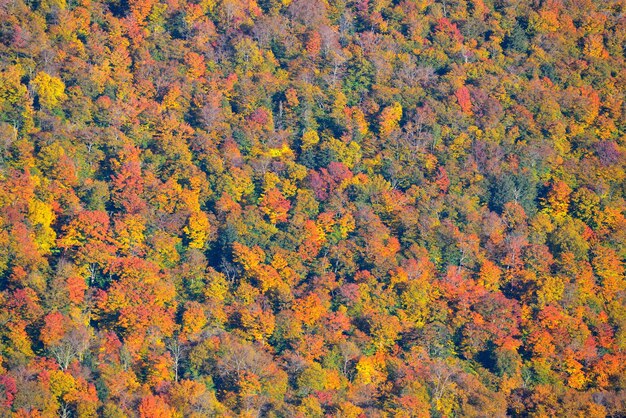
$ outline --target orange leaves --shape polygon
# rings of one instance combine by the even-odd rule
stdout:
[[[144,236],[145,227],[143,218],[137,215],[129,215],[116,219],[114,228],[117,247],[127,254],[142,254],[144,249],[145,234]]]
[[[265,261],[265,254],[261,248],[257,246],[251,249],[242,244],[235,242],[233,245],[233,249],[235,261],[236,261],[242,265],[246,271],[253,271],[257,269],[259,265]]]
[[[369,385],[367,384],[380,385],[385,381],[387,372],[383,354],[380,352],[372,356],[364,356],[360,358],[356,366],[357,375],[356,378],[356,382],[360,384]]]
[[[479,283],[488,290],[493,291],[498,289],[500,284],[500,280],[502,273],[501,269],[494,263],[489,260],[485,260],[482,265],[479,274]]]
[[[251,249],[239,243],[233,243],[234,260],[243,266],[247,277],[257,286],[262,293],[264,293],[271,289],[278,289],[285,290],[285,284],[282,276],[287,279],[293,279],[293,273],[284,262],[280,262],[280,257],[275,256],[271,265],[265,264],[266,254],[260,247],[256,246]]]
[[[438,33],[445,34],[449,37],[456,42],[463,42],[463,37],[458,28],[456,24],[451,22],[448,18],[443,17],[439,19],[436,28],[435,28]]]
[[[377,351],[384,351],[393,348],[399,338],[399,335],[402,329],[399,319],[393,315],[382,314],[375,312],[367,319],[370,326],[370,333],[372,337],[372,346],[376,348]]]
[[[183,323],[183,332],[192,335],[199,333],[204,327],[208,323],[206,315],[203,306],[196,302],[189,302],[183,315],[182,321]]]
[[[320,51],[321,47],[321,37],[318,31],[313,31],[309,34],[306,46],[306,50],[310,56],[314,57],[318,55]]]
[[[97,211],[83,211],[63,228],[65,234],[58,240],[58,247],[70,250],[75,256],[76,260],[81,263],[96,263],[102,266],[106,264],[115,251],[114,241],[111,236],[109,228],[109,217],[105,212]]]
[[[290,201],[284,198],[283,194],[276,188],[272,188],[261,196],[259,202],[259,206],[262,212],[266,214],[269,218],[271,223],[275,224],[279,222],[286,222],[289,209],[290,209],[291,205]]]
[[[176,293],[173,284],[163,278],[153,263],[134,257],[117,260],[110,265],[108,272],[120,278],[113,282],[105,298],[100,299],[99,307],[104,314],[118,315],[116,326],[127,333],[135,333],[134,336],[140,338],[142,333],[152,326],[160,330],[167,337],[173,332],[174,326],[173,311],[172,307]]]
[[[85,292],[88,288],[87,284],[85,283],[85,279],[77,276],[70,276],[66,281],[69,293],[69,297],[71,302],[77,304],[81,304],[84,300]]]
[[[303,298],[298,299],[294,304],[293,309],[295,318],[301,321],[308,326],[313,326],[325,314],[326,310],[325,304],[317,294],[313,293]]]
[[[200,78],[205,74],[206,68],[205,62],[203,56],[194,52],[190,52],[185,55],[185,62],[189,68],[188,71],[189,76],[193,79]]]
[[[446,171],[443,167],[439,167],[437,177],[435,181],[435,183],[443,194],[447,192],[450,185],[450,181]]]
[[[43,319],[45,323],[41,331],[40,340],[47,346],[49,346],[56,343],[62,338],[66,331],[66,318],[62,314],[58,312],[53,313],[49,314]]]
[[[261,416],[506,416],[616,414],[625,367],[624,295],[625,277],[623,41],[619,7],[598,7],[599,2],[550,0],[499,10],[492,1],[470,0],[465,2],[365,0],[338,2],[323,0],[112,0],[107,8],[90,1],[42,0],[40,7],[0,7],[6,62],[15,62],[0,74],[0,326],[0,406],[17,415],[136,416],[140,417]]]
[[[383,138],[388,136],[392,132],[398,128],[403,112],[402,106],[397,101],[394,104],[385,108],[381,113],[379,121],[379,132]]]
[[[465,85],[456,90],[455,94],[458,103],[463,113],[468,114],[472,114],[472,102],[471,102],[469,89]]]
[[[599,277],[602,285],[601,292],[604,297],[611,302],[618,294],[626,289],[626,281],[624,277],[625,268],[624,265],[614,250],[603,246],[599,246],[594,250],[593,266],[596,273]]]
[[[163,397],[159,396],[149,395],[142,400],[139,406],[139,414],[140,418],[172,418],[174,415],[172,410]]]
[[[558,10],[543,9],[536,13],[532,13],[529,20],[529,30],[535,31],[541,33],[554,32],[558,30],[560,25],[559,21],[559,17]]]
[[[112,194],[111,199],[119,208],[123,209],[128,213],[134,214],[142,212],[146,208],[146,203],[142,199],[144,183],[141,173],[140,150],[133,146],[127,146],[120,154],[119,159],[112,164],[116,171],[112,177]]]
[[[246,336],[253,340],[263,342],[274,332],[275,326],[275,319],[271,312],[264,311],[258,304],[254,304],[246,308],[242,309],[239,313],[240,324]]]
[[[304,225],[303,237],[303,241],[298,251],[301,257],[305,260],[313,259],[319,252],[326,240],[325,234],[321,227],[316,224],[313,220],[307,220]]]
[[[545,201],[551,212],[558,218],[562,218],[568,212],[570,197],[572,190],[564,181],[557,181],[552,184]]]
[[[604,59],[608,58],[609,54],[604,45],[604,40],[602,34],[590,34],[585,37],[584,42],[584,46],[583,50],[585,54],[590,58],[600,59]]]
[[[287,99],[287,104],[291,107],[295,107],[299,105],[298,93],[297,92],[294,88],[289,88],[285,93],[286,101]]]
[[[555,346],[553,343],[553,339],[549,332],[545,331],[539,331],[532,334],[528,337],[528,342],[533,351],[536,356],[545,357],[552,355],[555,351]]]

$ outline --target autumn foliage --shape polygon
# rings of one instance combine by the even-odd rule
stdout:
[[[626,25],[624,1],[388,0],[1,0],[0,5],[0,417],[173,417],[626,417]]]

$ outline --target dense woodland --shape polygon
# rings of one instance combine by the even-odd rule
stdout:
[[[626,103],[626,0],[0,0],[0,417],[505,417],[626,417]]]

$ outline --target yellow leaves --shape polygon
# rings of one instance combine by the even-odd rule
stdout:
[[[156,305],[160,306],[164,306],[170,302],[173,301],[176,296],[176,290],[173,284],[168,282],[162,281],[153,284],[153,289],[152,289]]]
[[[272,266],[262,265],[255,273],[255,278],[257,279],[261,292],[265,293],[270,289],[283,287],[283,284],[281,280],[280,276],[276,270]]]
[[[162,25],[164,21],[164,16],[167,9],[167,4],[161,4],[157,3],[152,6],[150,13],[147,17],[147,21],[151,23],[160,24]]]
[[[252,397],[257,395],[261,392],[262,388],[262,384],[260,378],[255,374],[251,372],[244,371],[239,379],[240,397]]]
[[[224,179],[224,191],[229,194],[234,201],[237,202],[241,201],[242,197],[252,194],[254,191],[255,187],[249,174],[245,171],[238,167],[233,167],[230,171],[230,176]]]
[[[333,105],[331,114],[335,118],[339,120],[343,120],[344,116],[344,111],[347,105],[348,100],[344,93],[340,89],[335,95],[335,99]]]
[[[244,75],[254,69],[260,69],[266,61],[262,53],[255,41],[248,37],[244,37],[235,46],[237,67],[238,71],[243,71]],[[225,4],[223,7],[226,8]],[[231,2],[231,0],[226,1]]]
[[[206,325],[208,321],[205,312],[203,308],[199,303],[195,302],[190,302],[187,307],[184,313],[182,318],[183,324],[183,332],[190,334],[196,334],[202,330]]]
[[[453,158],[457,159],[466,153],[469,146],[471,145],[472,141],[466,133],[462,132],[457,136],[450,145],[449,150],[450,153]]]
[[[303,399],[298,407],[299,416],[306,417],[320,418],[324,417],[324,411],[320,403],[314,395],[310,395]]]
[[[573,358],[570,357],[565,360],[565,367],[566,371],[569,375],[567,382],[569,386],[573,388],[578,390],[582,390],[587,382],[587,378],[582,370],[583,366],[577,361]]]
[[[346,212],[337,222],[336,225],[338,225],[341,239],[346,239],[348,236],[348,234],[355,230],[356,224],[354,218],[350,212]]]
[[[282,181],[282,191],[285,197],[291,197],[295,196],[298,192],[299,190],[297,184],[288,179],[286,179]]]
[[[399,334],[402,329],[400,322],[396,316],[379,314],[374,314],[369,318],[370,332],[372,339],[371,344],[378,351],[383,352],[393,347],[399,337]]]
[[[210,269],[208,276],[208,282],[204,292],[205,296],[209,299],[217,301],[222,302],[224,301],[229,291],[228,283],[227,283],[225,275],[212,269]]]
[[[376,372],[373,361],[368,357],[362,357],[359,361],[356,366],[357,374],[357,382],[364,384],[368,384],[372,383],[373,379],[376,374]]]
[[[160,356],[152,355],[150,359],[151,361],[147,369],[146,383],[153,387],[165,382],[174,380],[173,365],[172,359],[170,355],[162,355]]]
[[[294,304],[293,308],[295,317],[306,325],[311,326],[315,324],[324,314],[326,310],[325,304],[323,302],[317,294],[311,294],[306,297],[298,299]]]
[[[10,341],[11,347],[11,351],[15,350],[21,354],[29,357],[34,356],[34,352],[32,350],[31,342],[27,332],[26,331],[26,323],[22,321],[17,322],[11,322],[6,325],[9,331],[8,337]]]
[[[398,128],[398,125],[402,117],[403,110],[401,104],[397,102],[390,106],[385,108],[382,112],[380,116],[379,127],[379,131],[382,137],[386,137],[393,131]]]
[[[502,273],[501,269],[494,263],[489,260],[485,260],[482,265],[480,270],[479,277],[479,283],[488,290],[493,291],[497,291],[499,287],[500,280]]]
[[[35,241],[38,246],[40,251],[44,254],[48,254],[54,245],[56,238],[56,232],[50,227],[55,218],[55,216],[51,206],[37,199],[29,201],[29,219],[35,228]]]
[[[320,139],[318,134],[316,131],[310,130],[304,133],[302,137],[302,149],[305,149],[310,148],[319,143]]]
[[[76,382],[74,378],[68,373],[59,370],[55,370],[50,372],[50,389],[51,393],[55,396],[64,398],[71,394],[72,392],[76,390]]]
[[[594,250],[593,267],[602,284],[602,293],[605,298],[610,301],[614,299],[618,293],[626,288],[626,281],[624,277],[625,268],[618,255],[613,249],[600,246]]]
[[[402,293],[400,299],[402,304],[403,310],[399,316],[404,321],[409,321],[411,325],[420,328],[424,326],[429,315],[430,309],[429,307],[433,296],[431,286],[426,281],[422,284],[415,282],[410,282]]]
[[[240,314],[240,319],[242,327],[245,329],[247,335],[251,338],[257,341],[265,341],[274,332],[275,324],[275,318],[271,313],[265,312],[259,308],[254,306],[249,309],[244,309]]]
[[[355,381],[360,384],[366,385],[369,384],[378,385],[383,383],[386,378],[386,368],[383,356],[379,354],[372,356],[363,356],[358,362],[356,366],[357,374]]]
[[[209,191],[207,191],[207,185],[206,178],[198,175],[194,175],[189,177],[189,188],[184,195],[183,198],[190,210],[195,211],[200,210],[200,202],[203,196],[207,196],[207,193],[212,193]]]
[[[53,108],[66,97],[64,90],[65,86],[61,79],[50,75],[42,71],[37,74],[35,78],[30,82],[39,98],[40,105],[47,108]]]
[[[233,245],[234,258],[236,262],[240,263],[246,271],[252,271],[258,268],[259,265],[264,261],[266,256],[264,251],[260,247],[256,246],[251,249],[245,245],[235,242]]]
[[[608,58],[609,54],[604,45],[604,42],[602,34],[591,34],[584,38],[584,45],[583,50],[584,54],[591,58],[602,59]]]
[[[201,0],[199,3],[204,13],[208,13],[206,12],[212,13],[215,7],[217,2],[214,0]]]
[[[454,416],[454,412],[458,407],[458,403],[455,394],[451,391],[445,393],[440,397],[437,398],[435,402],[435,408],[442,416],[446,417],[450,416]]]
[[[94,65],[92,69],[91,68],[90,80],[97,88],[98,94],[104,92],[105,86],[112,72],[111,64],[108,59],[104,59],[101,64]]]
[[[11,104],[15,104],[18,103],[28,95],[27,88],[21,83],[21,79],[24,74],[24,68],[20,65],[12,65],[0,74],[0,101],[6,101]]]
[[[336,417],[344,418],[359,418],[365,415],[364,414],[363,409],[359,407],[348,401],[340,402]]]
[[[173,266],[180,260],[180,256],[176,248],[182,240],[178,237],[169,234],[163,231],[155,231],[150,240],[149,258],[157,261],[164,266]]]
[[[344,380],[340,374],[338,370],[326,370],[325,374],[326,376],[326,381],[324,389],[329,390],[340,390],[344,385]]]
[[[547,208],[557,219],[561,219],[568,213],[570,197],[572,190],[564,181],[558,181],[553,184],[544,201],[547,206]]]
[[[187,224],[183,230],[187,236],[189,243],[189,247],[192,248],[200,249],[204,248],[209,238],[211,226],[207,215],[203,212],[193,212],[189,218]]]
[[[270,148],[268,153],[270,157],[275,158],[283,157],[284,156],[293,156],[293,152],[289,146],[285,143],[281,147],[277,148]]]
[[[563,279],[557,276],[547,276],[543,281],[540,288],[537,292],[538,300],[540,305],[544,305],[559,301],[562,298],[565,287]]]
[[[340,140],[331,137],[331,138],[326,139],[326,145],[330,149],[334,151],[337,157],[338,161],[344,164],[351,169],[360,161],[362,156],[361,149],[360,145],[356,141],[351,141],[347,144]]]
[[[317,362],[313,362],[310,367],[306,368],[300,375],[297,380],[297,384],[300,391],[305,393],[312,391],[320,391],[325,389],[327,384],[326,374],[321,365]]]
[[[144,221],[142,217],[138,215],[127,215],[125,218],[116,220],[115,225],[116,239],[118,247],[119,248],[124,251],[128,251],[135,248],[142,249],[144,244],[145,236],[144,237],[145,228]]]
[[[182,93],[180,89],[177,85],[174,85],[166,94],[163,99],[161,106],[163,110],[177,110],[181,109],[181,99],[182,99],[181,95]]]

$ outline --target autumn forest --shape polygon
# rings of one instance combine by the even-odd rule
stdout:
[[[626,0],[0,0],[0,418],[353,417],[626,417]]]

